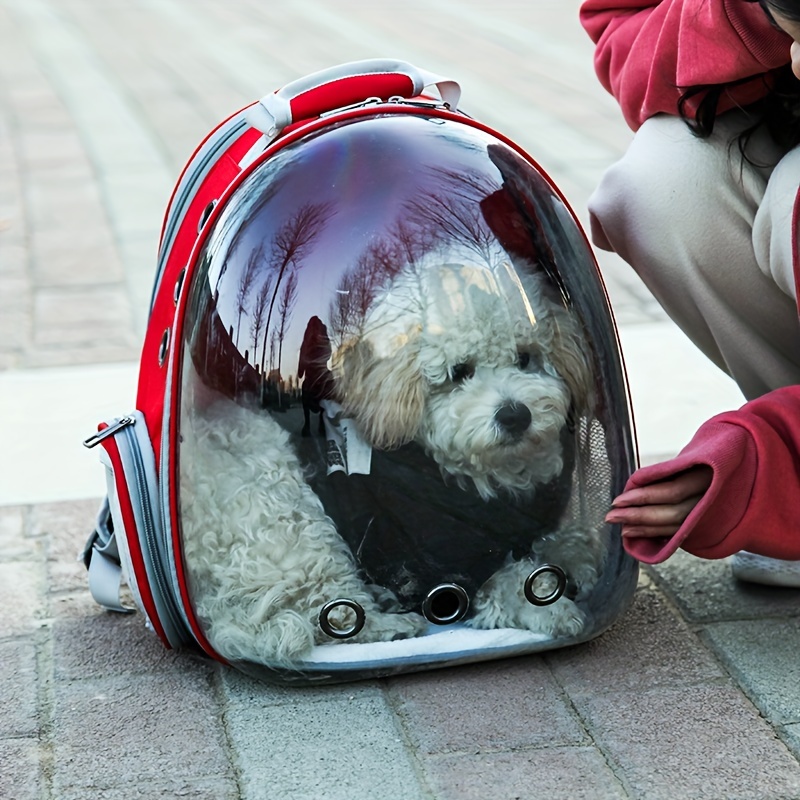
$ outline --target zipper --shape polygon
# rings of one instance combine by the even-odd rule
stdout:
[[[232,127],[210,146],[207,152],[203,154],[197,165],[192,171],[192,176],[181,191],[180,197],[176,197],[173,205],[175,213],[171,214],[160,250],[156,277],[150,303],[150,310],[152,310],[168,255],[174,241],[176,231],[180,226],[183,220],[187,205],[186,201],[188,197],[194,194],[196,186],[206,177],[209,163],[216,160],[219,152],[227,149],[230,142],[238,137],[243,129],[248,127],[247,121],[241,119],[234,123]]]
[[[136,497],[131,496],[131,502],[139,506],[142,530],[137,531],[146,573],[157,614],[171,645],[190,641],[191,637],[176,602],[172,585],[163,563],[165,553],[169,551],[159,539],[155,514],[146,477],[146,468],[137,436],[133,428],[137,420],[134,415],[126,415],[84,441],[85,447],[92,448],[106,439],[121,433],[126,445],[126,453],[120,452],[126,479],[131,480],[131,469],[126,467],[126,461],[132,469]]]
[[[112,424],[92,435],[83,441],[84,446],[91,449],[104,440],[114,435],[125,427],[134,424],[135,420],[133,416],[124,416]]]
[[[160,612],[165,611],[172,630],[181,634],[181,638],[185,640],[185,625],[173,597],[172,588],[163,565],[161,544],[158,540],[157,530],[153,520],[155,519],[148,486],[144,477],[145,468],[135,433],[126,426],[122,429],[133,461],[136,486],[142,508],[144,530],[143,535],[146,551],[144,558],[145,564],[150,566],[159,598],[162,602],[156,604]]]

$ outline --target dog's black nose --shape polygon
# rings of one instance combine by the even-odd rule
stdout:
[[[502,427],[505,431],[513,436],[520,436],[526,431],[530,424],[532,419],[530,410],[526,405],[513,402],[502,406],[495,412],[495,419],[498,425]]]

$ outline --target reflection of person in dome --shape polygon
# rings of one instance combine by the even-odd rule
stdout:
[[[298,368],[298,380],[303,379],[302,392],[302,404],[304,416],[303,436],[310,436],[310,413],[319,413],[319,432],[324,435],[324,424],[319,401],[332,397],[332,377],[327,365],[331,354],[331,345],[326,326],[318,316],[312,316],[308,322],[301,347]]]

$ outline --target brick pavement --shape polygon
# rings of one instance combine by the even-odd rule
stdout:
[[[105,376],[112,412],[126,411],[147,307],[161,215],[178,172],[198,141],[219,119],[275,86],[331,63],[376,56],[397,56],[460,79],[467,110],[516,139],[540,160],[583,219],[586,200],[604,167],[621,153],[630,135],[592,75],[590,44],[576,22],[577,0],[537,0],[533,3],[438,0],[391,2],[300,0],[273,5],[253,0],[136,0],[0,0],[0,433],[4,437],[0,500],[0,796],[7,800],[166,797],[320,800],[509,800],[513,798],[800,799],[799,599],[796,592],[737,586],[724,562],[708,564],[684,555],[643,574],[633,607],[605,635],[587,645],[536,656],[337,687],[298,689],[271,688],[187,654],[166,652],[137,617],[102,613],[89,598],[82,567],[74,559],[94,516],[102,484],[69,483],[71,450],[49,472],[41,463],[61,428],[80,418],[80,396],[66,390],[71,376],[101,394]],[[622,334],[635,357],[637,344],[658,342],[673,355],[666,375],[634,370],[644,429],[655,418],[660,437],[646,433],[645,458],[679,447],[685,409],[671,389],[688,370],[694,398],[705,392],[712,404],[735,396],[685,350],[647,292],[616,258],[600,255]],[[52,410],[23,416],[40,384],[52,392]],[[20,472],[31,488],[10,479]]]

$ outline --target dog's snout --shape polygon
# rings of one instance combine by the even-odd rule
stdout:
[[[529,408],[525,405],[520,403],[513,402],[504,405],[497,409],[495,416],[496,423],[505,431],[514,436],[519,436],[527,430],[531,422],[532,418]]]

